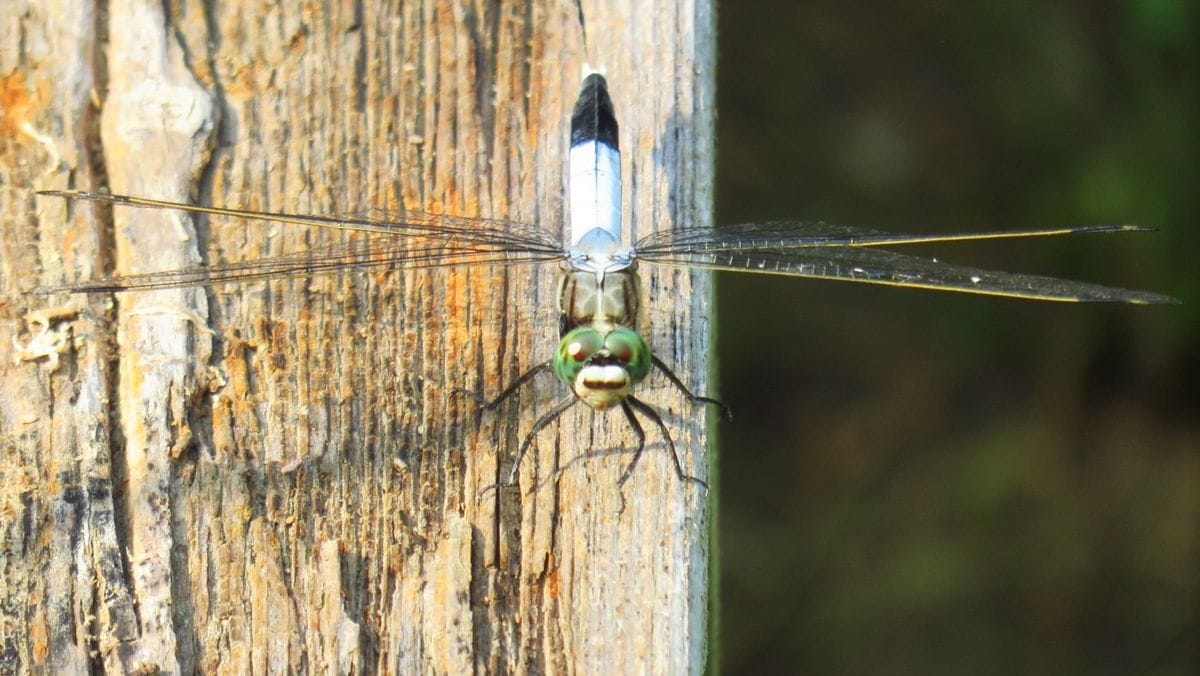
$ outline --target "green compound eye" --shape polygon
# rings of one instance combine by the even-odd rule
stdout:
[[[580,327],[571,331],[562,338],[554,363],[554,369],[559,378],[568,385],[573,385],[576,377],[586,362],[604,347],[605,343],[604,339],[597,330],[587,327]]]
[[[604,339],[604,348],[620,361],[629,374],[632,383],[640,382],[648,375],[651,365],[651,353],[647,345],[640,335],[628,328],[618,328],[609,333]]]

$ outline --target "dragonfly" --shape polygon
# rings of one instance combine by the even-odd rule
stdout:
[[[646,435],[638,414],[657,426],[670,453],[676,477],[707,489],[704,479],[686,474],[669,430],[658,410],[635,395],[635,388],[656,370],[693,405],[712,406],[729,413],[718,400],[695,394],[651,349],[636,327],[641,297],[638,265],[669,266],[814,278],[1045,301],[1167,304],[1179,302],[1166,295],[1041,276],[978,269],[889,250],[909,245],[1151,230],[1137,225],[1097,225],[1048,229],[937,234],[893,233],[823,223],[786,221],[749,223],[719,228],[680,227],[653,232],[630,245],[622,244],[619,129],[605,76],[598,72],[587,72],[570,119],[567,241],[539,224],[408,211],[398,218],[298,214],[206,206],[102,192],[42,191],[39,195],[125,207],[175,210],[210,216],[319,227],[363,233],[363,237],[278,256],[167,271],[140,273],[42,288],[38,292],[112,293],[252,281],[379,266],[409,269],[480,265],[505,266],[539,264],[559,266],[559,343],[554,355],[525,371],[493,399],[468,391],[485,410],[493,410],[540,375],[551,371],[568,391],[538,417],[523,440],[500,487],[516,487],[521,461],[539,433],[580,401],[598,412],[620,408],[638,441],[617,485],[624,486],[645,449]]]

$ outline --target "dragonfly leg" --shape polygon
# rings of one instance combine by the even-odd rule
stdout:
[[[676,388],[681,391],[692,404],[703,404],[715,406],[719,408],[726,419],[732,419],[732,412],[726,405],[718,400],[711,398],[693,394],[665,363],[655,355],[651,354],[652,364],[661,371]]]
[[[709,485],[702,479],[684,473],[677,451],[669,430],[659,414],[654,408],[632,396],[627,396],[623,402],[633,407],[653,421],[660,429],[670,451],[676,475],[681,480],[697,484],[703,488],[706,493]],[[624,482],[632,471],[640,456],[640,445],[639,450],[622,477],[619,484]],[[626,413],[632,418],[632,414],[627,408]]]
[[[534,424],[531,430],[523,441],[520,447],[505,481],[483,488],[484,492],[494,489],[512,487],[517,484],[517,477],[520,464],[528,448],[533,442],[540,431],[552,423],[578,400],[572,393],[558,402],[555,406],[540,417]]]
[[[498,395],[495,399],[488,401],[483,395],[464,388],[455,388],[451,394],[464,394],[472,398],[485,410],[493,410],[512,395],[521,387],[543,372],[553,367],[553,361],[546,361],[536,365],[521,375]]]

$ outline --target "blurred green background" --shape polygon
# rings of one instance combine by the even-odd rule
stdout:
[[[721,664],[728,673],[1200,673],[1200,268],[1194,260],[1200,251],[1200,13],[1195,2],[739,2],[719,4],[718,223],[792,217],[903,231],[975,230],[1123,222],[1157,225],[1162,232],[933,247],[916,251],[982,267],[1049,274],[1176,295],[1183,306],[1155,307],[1046,304],[829,282],[728,275],[718,277],[719,391],[737,417],[720,428]]]

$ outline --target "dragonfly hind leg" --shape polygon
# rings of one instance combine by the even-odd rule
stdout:
[[[638,446],[634,452],[634,456],[618,481],[618,487],[622,487],[629,478],[641,457],[645,442],[645,434],[633,411],[634,408],[653,421],[659,428],[665,440],[671,455],[676,476],[681,480],[699,485],[707,492],[709,486],[704,480],[684,473],[675,445],[668,428],[658,413],[654,408],[632,396],[627,396],[621,403],[622,409],[638,437]]]
[[[723,417],[731,420],[733,416],[731,411],[727,405],[720,401],[712,398],[696,395],[691,392],[682,381],[664,362],[655,355],[651,354],[652,363],[658,370],[664,374],[667,378],[693,405],[700,404],[711,405],[720,409]]]
[[[618,481],[618,488],[622,488],[623,486],[630,477],[640,458],[644,449],[645,441],[645,434],[644,430],[634,414],[629,402],[630,397],[621,401],[621,408],[638,440],[637,445],[633,453],[633,457],[629,464],[624,471]]]

